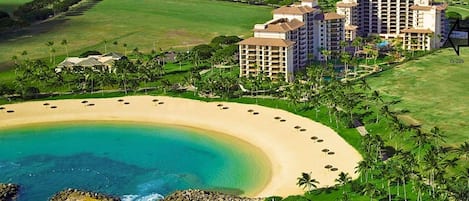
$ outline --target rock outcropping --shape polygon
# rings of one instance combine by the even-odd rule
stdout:
[[[247,198],[231,195],[215,192],[206,191],[200,190],[185,190],[183,191],[177,191],[169,195],[162,200],[165,201],[262,201],[265,199],[261,198]]]
[[[17,197],[19,192],[19,185],[15,184],[0,184],[0,201],[12,201],[16,200]]]
[[[52,201],[81,201],[88,200],[107,201],[121,201],[120,197],[115,197],[99,193],[83,191],[75,189],[68,189],[57,193],[49,200]]]

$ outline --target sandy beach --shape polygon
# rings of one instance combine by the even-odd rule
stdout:
[[[320,182],[319,187],[330,186],[335,184],[334,180],[341,171],[347,172],[355,179],[358,175],[354,173],[358,162],[362,159],[359,153],[333,130],[323,125],[300,116],[281,110],[254,105],[223,102],[205,102],[187,99],[156,96],[131,96],[127,97],[99,99],[80,99],[28,102],[16,104],[2,105],[5,109],[0,110],[0,129],[38,123],[43,123],[69,121],[97,121],[101,120],[132,121],[170,125],[187,126],[214,131],[235,137],[245,141],[260,149],[270,160],[272,168],[272,177],[269,183],[256,196],[303,194],[303,190],[296,185],[296,178],[303,172],[312,172],[312,177]],[[329,164],[333,168],[324,168]]]

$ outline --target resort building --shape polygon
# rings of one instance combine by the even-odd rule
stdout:
[[[404,48],[418,50],[428,50],[441,47],[444,42],[446,34],[446,25],[445,10],[447,5],[443,3],[433,3],[432,0],[342,0],[336,4],[337,8],[337,13],[345,16],[346,39],[353,40],[358,35],[364,37],[374,34],[378,35],[382,38],[387,39],[397,38],[402,39]]]
[[[114,61],[120,60],[122,57],[122,55],[115,53],[109,53],[104,55],[90,55],[84,58],[76,57],[69,57],[65,58],[65,60],[58,64],[56,68],[55,67],[55,72],[58,73],[62,72],[64,69],[72,71],[81,71],[86,68],[90,68],[95,71],[107,72],[111,73],[113,70]]]
[[[284,79],[290,82],[294,77],[295,72],[302,70],[314,59],[319,60],[325,59],[320,50],[328,50],[334,54],[340,50],[339,43],[344,40],[345,36],[344,27],[345,17],[334,13],[322,13],[318,5],[317,0],[304,0],[299,4],[295,4],[278,8],[273,11],[273,19],[263,24],[256,24],[254,27],[254,36],[244,40],[239,43],[240,76],[255,76],[261,73],[273,79]]]
[[[357,33],[357,29],[359,24],[358,9],[358,3],[354,0],[343,0],[342,2],[338,2],[336,5],[337,9],[336,8],[337,13],[344,16],[345,22],[345,40],[350,41],[351,41],[356,37]]]

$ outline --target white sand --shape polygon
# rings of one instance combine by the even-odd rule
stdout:
[[[320,182],[319,187],[331,186],[335,184],[334,180],[341,171],[347,172],[354,178],[358,177],[354,169],[362,158],[358,152],[335,132],[330,128],[306,118],[281,110],[254,105],[233,103],[205,102],[194,100],[170,97],[132,96],[132,97],[97,99],[85,99],[96,106],[87,106],[79,100],[67,100],[28,102],[8,105],[2,105],[7,108],[0,111],[0,128],[14,127],[28,124],[67,121],[113,120],[124,121],[134,121],[174,125],[183,125],[210,130],[233,136],[243,140],[259,148],[270,160],[272,167],[272,177],[270,181],[256,196],[260,196],[302,194],[303,190],[296,185],[297,179],[302,172],[312,172],[312,177]],[[325,141],[320,143],[310,139],[313,135]],[[331,171],[325,168],[327,164],[339,169],[337,171]],[[324,153],[322,149],[328,149],[336,154],[332,155]],[[308,130],[302,132],[293,127],[299,126]],[[277,116],[287,121],[281,122],[273,118]],[[248,112],[249,108],[260,114],[256,115]],[[131,104],[126,105],[117,99],[123,99]],[[165,104],[157,104],[151,100],[156,99]],[[229,107],[229,109],[222,109],[218,104]],[[7,113],[6,110],[14,110],[14,113]],[[46,102],[51,104],[48,106],[43,106]],[[52,104],[57,109],[51,109]]]

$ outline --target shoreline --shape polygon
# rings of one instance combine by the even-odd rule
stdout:
[[[188,99],[159,96],[129,96],[120,98],[86,99],[87,103],[81,103],[84,99],[75,99],[29,102],[7,105],[3,105],[6,109],[0,111],[0,130],[34,124],[46,124],[54,122],[105,121],[137,122],[141,124],[150,123],[172,127],[185,127],[191,129],[209,131],[210,137],[224,137],[219,135],[224,135],[244,141],[256,148],[266,155],[271,164],[271,177],[267,184],[257,194],[251,195],[263,197],[274,195],[285,196],[295,194],[302,194],[303,190],[296,185],[296,178],[303,172],[312,172],[312,177],[321,182],[318,187],[331,186],[335,184],[334,180],[341,171],[347,172],[354,178],[359,177],[354,172],[354,168],[362,158],[357,151],[330,128],[306,118],[282,110],[253,105],[225,102],[206,102]],[[334,171],[323,167],[329,164],[338,169]],[[324,141],[311,140],[311,137],[315,137]],[[11,113],[7,113],[6,110],[15,110]],[[125,101],[117,101],[121,98]],[[323,152],[326,148],[329,152]],[[154,98],[159,100],[154,102]],[[280,119],[284,119],[283,123]]]
[[[217,141],[223,147],[229,146],[235,149],[242,149],[242,152],[246,152],[249,153],[249,164],[253,164],[258,168],[263,168],[262,171],[257,171],[256,174],[250,172],[248,176],[253,176],[262,181],[250,182],[249,188],[239,190],[247,190],[241,195],[246,196],[253,196],[257,195],[265,188],[272,178],[272,163],[267,154],[262,151],[263,150],[256,145],[252,144],[247,141],[228,134],[187,125],[179,125],[173,124],[173,125],[157,123],[145,121],[130,121],[112,120],[114,121],[106,120],[81,120],[79,121],[62,121],[50,123],[34,123],[2,128],[0,124],[0,132],[12,130],[17,131],[33,129],[47,129],[51,126],[59,129],[63,127],[67,127],[73,125],[109,125],[122,127],[131,126],[142,126],[145,128],[151,128],[153,127],[169,129],[175,129],[190,132],[190,135],[194,137],[202,137],[211,140]],[[203,190],[212,190],[210,189],[200,189]]]

